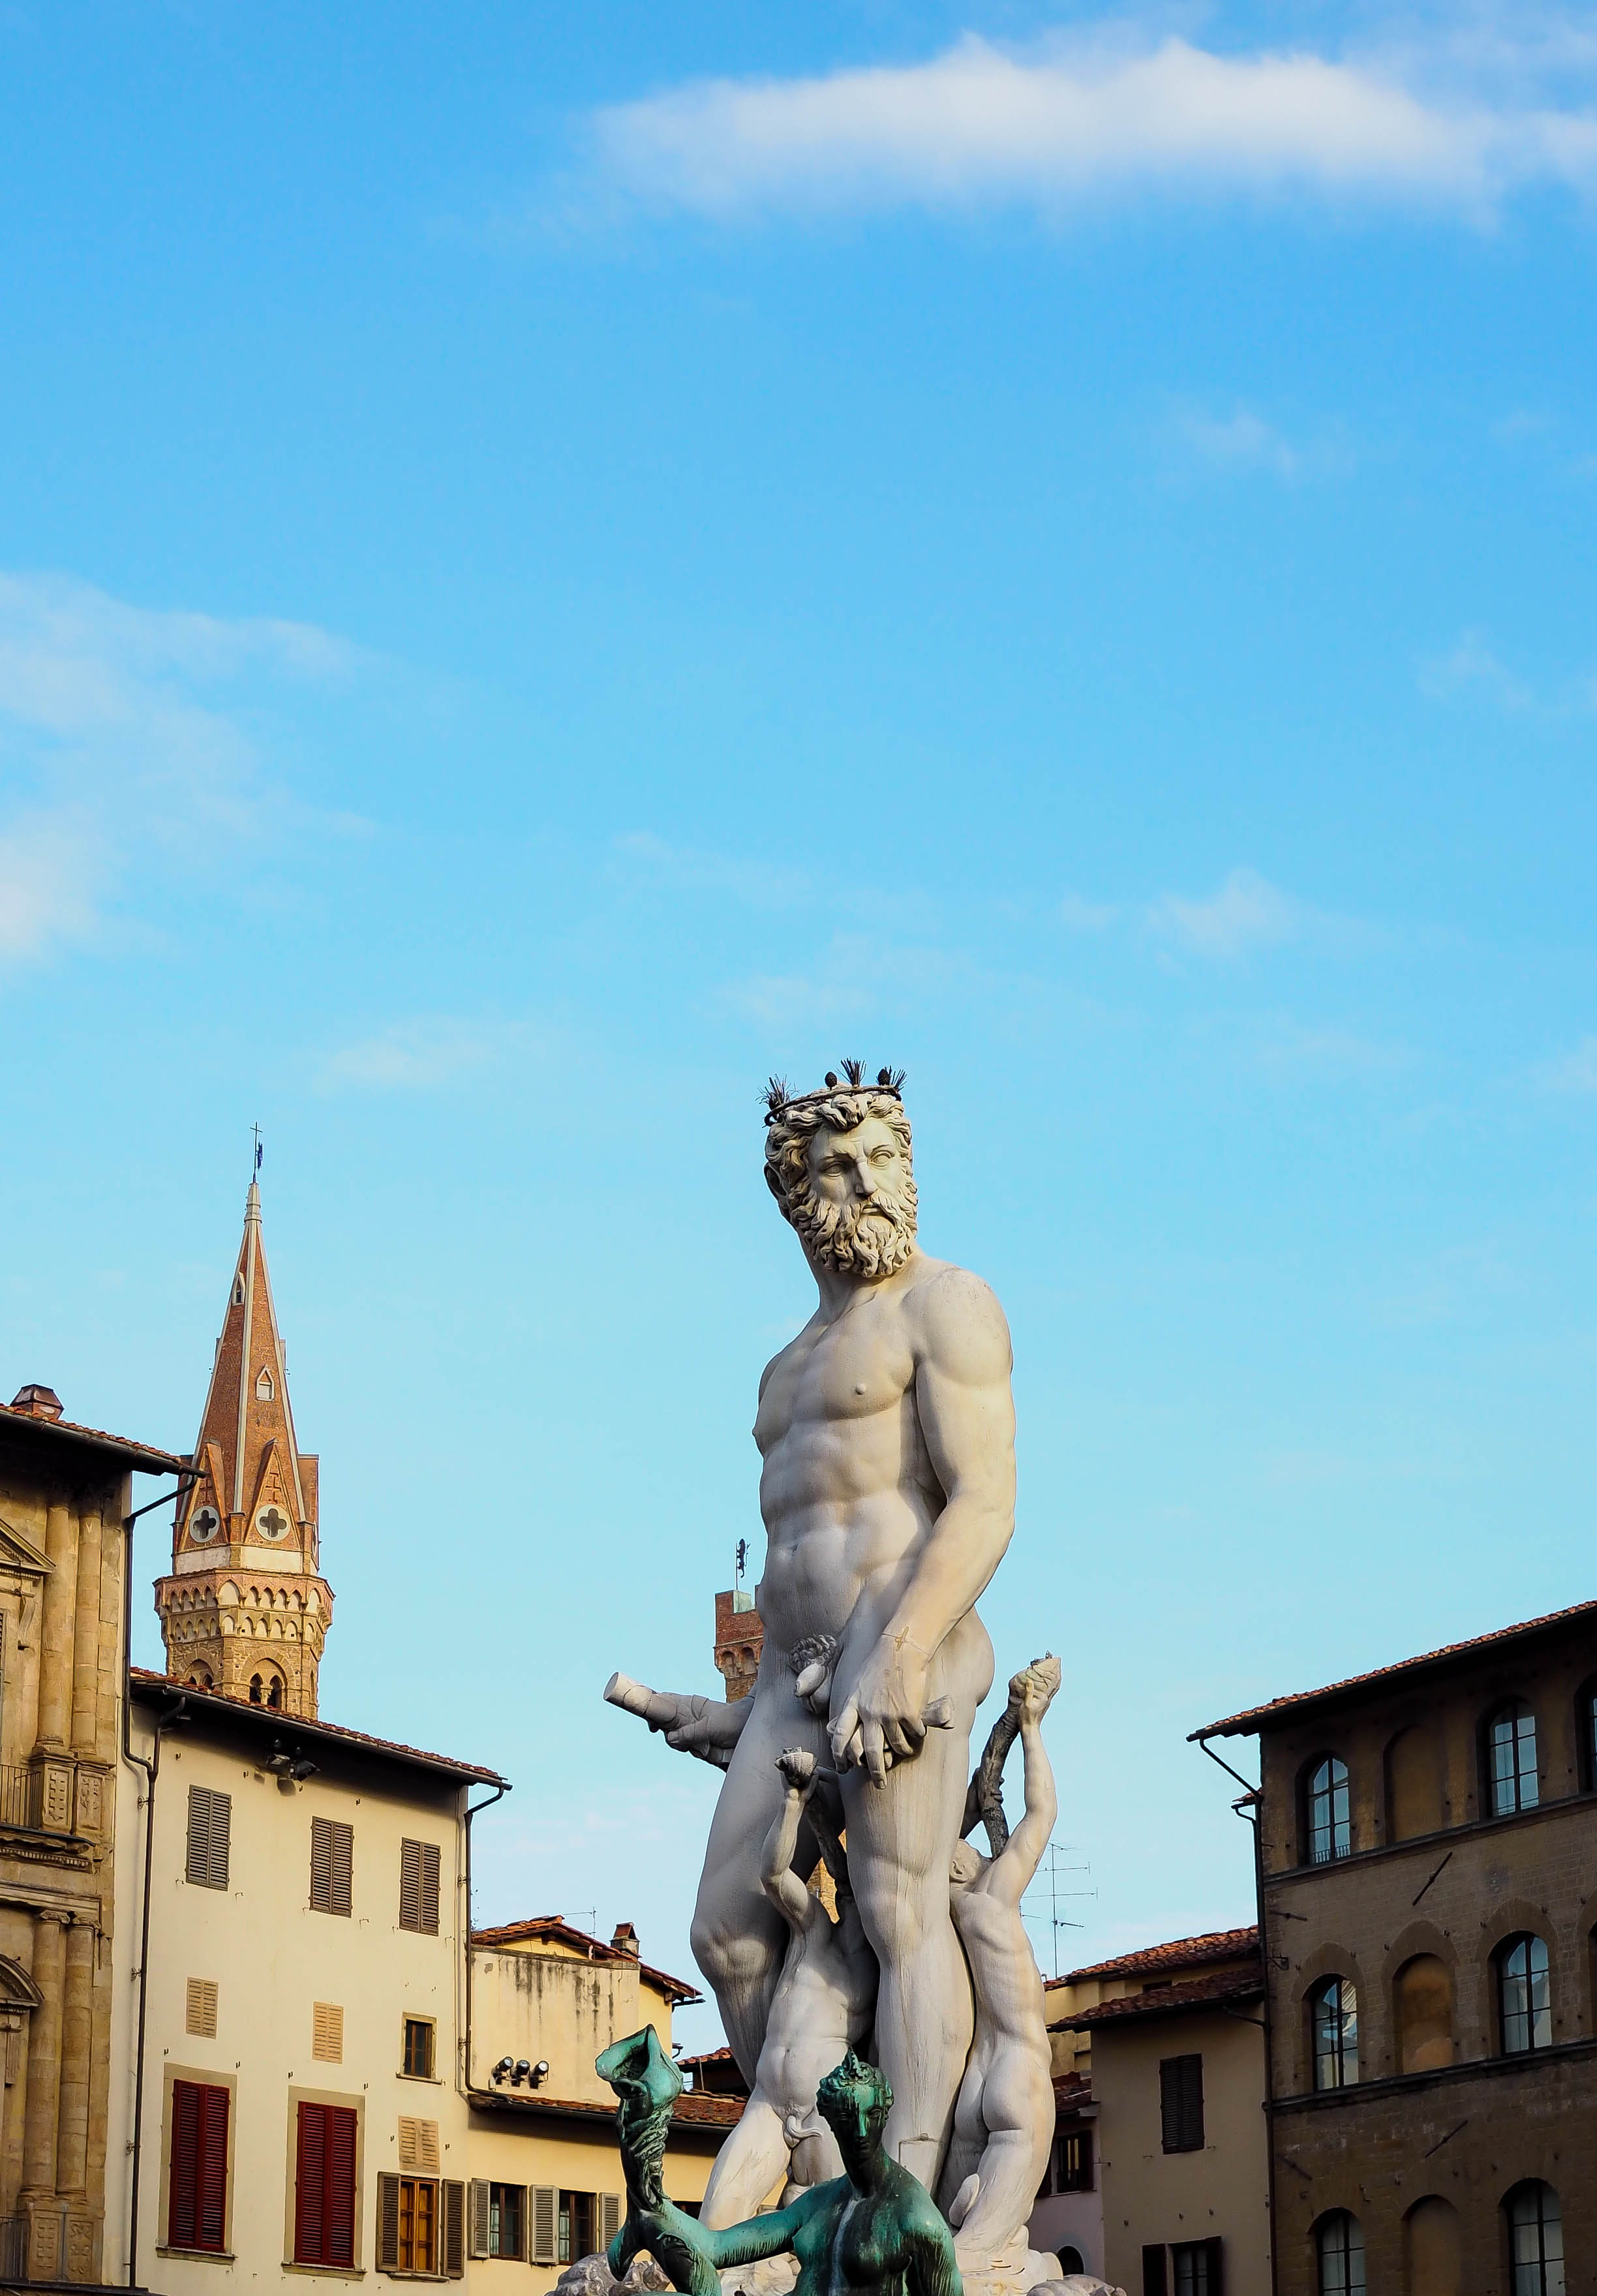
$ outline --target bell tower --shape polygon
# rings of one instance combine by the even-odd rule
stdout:
[[[274,1311],[263,1244],[258,1184],[252,1179],[247,1196],[243,1234],[192,1459],[198,1480],[177,1502],[170,1574],[157,1579],[154,1594],[171,1677],[304,1718],[316,1717],[319,1663],[332,1611],[333,1593],[319,1571],[316,1456],[299,1454],[288,1393],[284,1355]]]

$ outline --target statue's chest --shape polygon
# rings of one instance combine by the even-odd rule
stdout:
[[[896,2268],[897,2243],[891,2218],[857,2199],[845,2210],[832,2243],[831,2284],[833,2290],[871,2288],[882,2289],[897,2279]]]
[[[823,1423],[869,1418],[895,1408],[913,1380],[914,1363],[897,1318],[868,1310],[856,1310],[834,1325],[800,1338],[780,1360],[767,1383],[757,1422],[756,1437],[767,1452],[790,1431]]]

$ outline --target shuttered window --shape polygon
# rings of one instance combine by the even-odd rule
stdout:
[[[398,2121],[399,2167],[403,2172],[436,2173],[440,2164],[438,2122],[435,2120],[401,2115]]]
[[[436,1935],[438,1930],[440,1852],[438,1844],[405,1839],[401,1843],[401,1866],[399,1924],[402,1929]]]
[[[557,2244],[558,2188],[535,2185],[530,2188],[531,2261],[537,2264],[552,2264],[558,2261]]]
[[[341,2005],[318,2002],[313,2005],[312,2055],[318,2061],[338,2063],[342,2062],[344,2012]]]
[[[528,2189],[518,2184],[504,2184],[477,2179],[469,2185],[469,2217],[470,2254],[474,2258],[494,2257],[524,2260],[527,2256]]]
[[[189,2035],[204,2038],[216,2038],[217,2028],[218,1988],[216,1980],[191,1978],[186,1981],[185,2030]]]
[[[599,2220],[597,2246],[600,2252],[605,2252],[620,2229],[623,2213],[622,2195],[614,2194],[600,2194],[599,2198]]]
[[[430,2079],[434,2077],[435,2021],[406,2016],[403,2021],[402,2071],[406,2078]]]
[[[224,1890],[228,1888],[231,1807],[231,1794],[191,1785],[188,1797],[186,1878],[190,1883]]]
[[[1192,2054],[1161,2061],[1159,2068],[1162,2150],[1167,2153],[1202,2149],[1205,2143],[1201,2054]]]
[[[171,2097],[171,2144],[168,2181],[168,2246],[216,2252],[224,2251],[226,2228],[227,2146],[230,2097],[226,2087],[175,2079]]]
[[[445,2180],[441,2187],[443,2211],[442,2266],[445,2276],[457,2279],[465,2276],[465,2184],[459,2180]]]
[[[431,2275],[437,2272],[437,2237],[438,2185],[435,2180],[402,2176],[380,2179],[382,2186],[391,2187],[391,2194],[379,2194],[385,2236],[391,2213],[391,2261],[381,2267],[393,2271]]]
[[[312,1909],[349,1917],[352,1907],[353,1828],[348,1824],[316,1816],[312,1821],[310,1902]]]
[[[296,2263],[347,2267],[354,2266],[356,2213],[356,2172],[357,2116],[354,2109],[303,2102],[298,2104],[296,2163],[294,2253]]]

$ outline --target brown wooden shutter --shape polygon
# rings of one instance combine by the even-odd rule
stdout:
[[[424,1932],[435,1935],[438,1932],[440,1860],[440,1851],[438,1844],[428,1842],[422,1845],[422,1884],[421,1928]]]
[[[221,1890],[228,1888],[231,1795],[196,1786],[190,1786],[188,1806],[186,1879],[192,1883]]]
[[[1194,2053],[1159,2062],[1162,2150],[1167,2153],[1202,2149],[1205,2142],[1201,2054]]]
[[[470,2253],[473,2259],[486,2258],[489,2253],[490,2209],[490,2188],[487,2180],[472,2179],[470,2185],[469,2239]]]
[[[443,2181],[443,2267],[445,2277],[463,2278],[464,2275],[465,2186],[463,2181],[451,2179]]]
[[[314,2059],[323,2062],[342,2063],[344,2011],[342,2005],[318,2002],[313,2005],[312,2054]]]
[[[351,1915],[353,1829],[348,1824],[316,1816],[312,1821],[310,1903],[313,1909],[345,1916]]]
[[[438,1933],[440,1851],[438,1844],[406,1839],[402,1841],[399,1923],[402,1929],[431,1934]]]
[[[398,2142],[399,2167],[402,2174],[435,2174],[440,2167],[439,2128],[437,2120],[401,2115],[398,2120]]]
[[[531,2261],[539,2264],[552,2264],[557,2261],[558,2188],[535,2185],[531,2187]]]
[[[188,2034],[203,2038],[216,2038],[217,2029],[218,1985],[216,1980],[191,1978],[186,1981],[185,2030]]]
[[[392,2272],[398,2269],[400,2177],[381,2172],[378,2177],[377,2245],[377,2269]]]
[[[601,2252],[605,2252],[621,2227],[623,2210],[622,2195],[606,2193],[599,2195],[599,2220],[597,2246]]]

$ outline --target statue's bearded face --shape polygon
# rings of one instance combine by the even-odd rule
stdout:
[[[785,1202],[788,1217],[813,1259],[820,1267],[876,1280],[894,1273],[909,1258],[916,1238],[916,1193],[909,1152],[898,1131],[888,1121],[872,1114],[848,1131],[816,1130],[807,1144],[802,1183]]]

